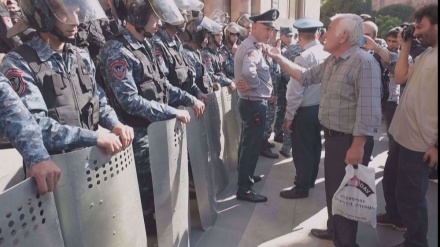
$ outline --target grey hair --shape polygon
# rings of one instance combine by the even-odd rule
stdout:
[[[366,21],[365,20],[364,25],[370,26],[373,30],[373,33],[374,37],[377,37],[378,31],[378,27],[374,22],[370,21]]]
[[[356,45],[360,46],[360,41],[362,38],[364,34],[364,30],[363,21],[361,17],[355,14],[350,14],[347,13],[343,14],[337,14],[329,19],[332,21],[339,20],[339,24],[337,28],[337,35],[341,35],[343,32],[347,32],[349,36],[348,41],[352,46]]]

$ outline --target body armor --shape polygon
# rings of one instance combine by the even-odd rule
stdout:
[[[53,71],[51,65],[47,62],[41,62],[35,50],[27,45],[22,45],[14,50],[26,60],[39,81],[38,85],[43,97],[48,110],[48,116],[56,120],[61,124],[80,127],[86,129],[93,130],[97,130],[99,119],[99,99],[92,82],[91,77],[78,51],[74,50],[78,62],[73,65],[71,74],[64,74]]]
[[[114,39],[122,43],[124,47],[131,51],[136,58],[141,62],[143,69],[143,75],[142,80],[136,82],[139,95],[150,101],[154,101],[165,104],[167,103],[166,83],[166,79],[160,71],[156,60],[151,53],[151,49],[143,51],[133,49],[122,34],[117,34]],[[113,92],[109,87],[105,87],[105,89],[109,102],[116,112],[120,120],[120,121],[133,127],[140,127],[147,128],[151,123],[149,120],[141,117],[129,114],[122,108]]]

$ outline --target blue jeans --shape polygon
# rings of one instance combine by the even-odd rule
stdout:
[[[253,101],[240,98],[238,102],[239,113],[242,120],[242,129],[238,153],[239,154],[238,161],[238,186],[240,191],[247,191],[252,187],[254,182],[252,178],[257,164],[262,144],[266,119],[267,101]],[[258,125],[255,120],[257,116],[260,120]]]
[[[396,142],[393,142],[384,170],[383,187],[386,204],[386,211],[389,216],[395,220],[402,220],[407,229],[404,235],[405,241],[405,246],[418,247],[428,247],[427,241],[428,221],[426,195],[429,182],[428,177],[430,170],[428,165],[429,161],[423,161],[424,152],[416,152],[408,149]]]

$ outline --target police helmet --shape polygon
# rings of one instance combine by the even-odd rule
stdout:
[[[203,19],[193,19],[189,21],[188,22],[186,26],[185,31],[181,36],[182,39],[187,42],[192,41],[196,43],[197,45],[201,46],[205,39],[206,35],[215,32],[221,31],[222,27],[217,23],[213,21],[209,18],[205,16]]]
[[[230,22],[224,29],[225,38],[226,42],[230,42],[230,34],[236,34],[236,35],[241,37],[245,37],[247,33],[247,30],[241,26],[234,22]]]

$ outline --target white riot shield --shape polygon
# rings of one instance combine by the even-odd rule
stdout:
[[[30,178],[11,188],[0,194],[0,246],[26,247],[30,246],[63,247],[64,245],[61,232],[56,208],[54,198],[52,193],[47,193],[44,195],[38,195],[36,183]]]
[[[214,225],[217,215],[216,194],[224,189],[228,183],[228,170],[223,161],[224,157],[225,143],[222,125],[222,117],[220,99],[220,92],[208,94],[208,103],[204,115],[201,119],[196,119],[193,108],[187,108],[191,115],[191,121],[187,128],[188,140],[188,148],[194,180],[195,188],[197,196],[198,207],[201,220],[202,227],[205,231]]]
[[[146,246],[147,243],[140,198],[133,153],[131,147],[112,156],[106,155],[96,146],[64,154],[53,155],[52,159],[62,169],[62,176],[54,194],[64,241],[66,247],[92,246],[97,247]]]
[[[224,122],[223,126],[225,135],[226,143],[227,163],[231,170],[236,172],[238,164],[238,149],[240,140],[241,130],[241,120],[239,116],[238,107],[238,95],[235,91],[231,93],[227,87],[222,87],[221,91],[222,95],[223,114]]]
[[[189,246],[189,203],[188,162],[186,132],[185,126],[175,119],[152,123],[148,128],[148,134],[150,146],[149,148],[151,169],[155,206],[155,213],[157,229],[158,245],[161,246],[185,247]]]

